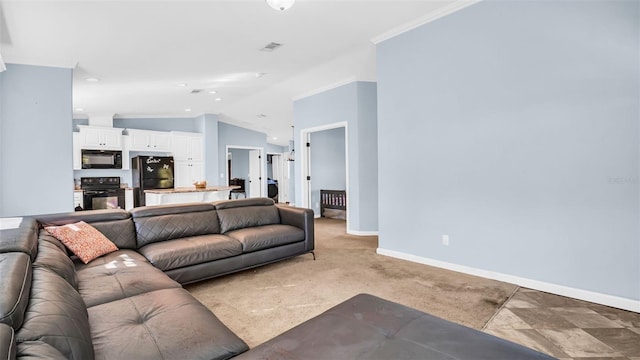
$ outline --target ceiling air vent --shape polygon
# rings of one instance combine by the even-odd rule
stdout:
[[[191,94],[197,94],[202,92],[204,90],[202,89],[193,89],[191,92]]]
[[[268,44],[263,48],[259,50],[261,51],[271,52],[282,46],[282,44],[273,42],[272,42]]]

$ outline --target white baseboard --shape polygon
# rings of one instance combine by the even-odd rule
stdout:
[[[386,249],[378,248],[376,252],[378,254],[445,269],[505,282],[528,288],[573,298],[617,308],[636,312],[640,312],[640,300],[629,299],[565,286],[561,285],[534,280],[511,275],[494,272],[465,266],[441,261]]]
[[[378,235],[378,231],[358,231],[347,229],[347,234],[359,236],[376,236]]]

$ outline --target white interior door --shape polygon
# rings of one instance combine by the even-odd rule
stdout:
[[[249,192],[248,197],[262,197],[262,185],[261,150],[249,150],[249,167],[248,186],[247,184],[244,186],[248,187]]]

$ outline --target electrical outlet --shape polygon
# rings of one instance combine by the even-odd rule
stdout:
[[[449,236],[445,234],[443,234],[442,237],[442,244],[446,246],[449,246],[450,242],[449,241]]]

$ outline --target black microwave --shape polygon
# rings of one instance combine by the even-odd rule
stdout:
[[[82,149],[82,169],[122,169],[122,151],[116,150],[94,150]]]

